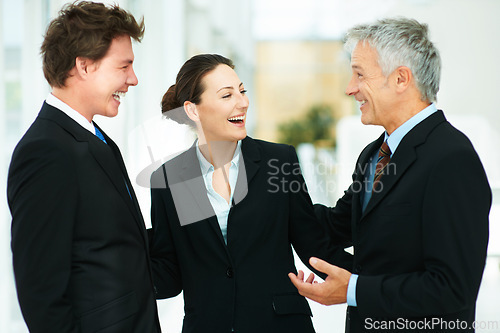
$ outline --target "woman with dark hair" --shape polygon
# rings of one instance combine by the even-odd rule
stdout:
[[[330,261],[349,260],[345,252],[332,247],[322,228],[316,220],[311,202],[300,169],[294,147],[256,140],[247,136],[245,125],[249,102],[244,86],[233,69],[232,61],[219,55],[204,54],[192,57],[181,68],[174,85],[169,88],[162,99],[162,110],[165,116],[195,129],[199,140],[189,149],[163,165],[151,175],[153,236],[151,242],[154,281],[159,299],[173,297],[184,291],[185,311],[183,332],[217,333],[244,332],[292,332],[303,333],[314,332],[311,320],[311,311],[306,300],[299,295],[287,276],[288,272],[295,272],[292,245],[305,264],[312,255]]]

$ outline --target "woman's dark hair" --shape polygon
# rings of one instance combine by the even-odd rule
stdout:
[[[143,19],[138,23],[130,13],[120,8],[116,5],[108,6],[101,3],[96,3],[88,1],[75,2],[64,6],[59,13],[58,17],[51,21],[47,29],[41,48],[41,53],[43,60],[43,72],[49,84],[53,87],[64,87],[70,71],[75,65],[75,59],[80,56],[96,61],[102,59],[107,52],[113,39],[126,34],[139,43],[143,37],[145,28]]]
[[[194,127],[194,123],[189,119],[182,109],[181,112],[167,112],[184,106],[184,102],[189,101],[195,104],[199,104],[201,100],[201,96],[205,89],[202,83],[203,77],[215,69],[218,65],[226,65],[234,69],[233,61],[218,54],[200,54],[192,57],[183,64],[176,78],[176,83],[169,88],[162,98],[161,107],[162,112],[166,117],[175,121],[181,124],[186,124]]]

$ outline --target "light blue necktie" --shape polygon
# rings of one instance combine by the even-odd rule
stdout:
[[[95,132],[96,136],[100,139],[101,139],[106,145],[107,143],[103,135],[97,127],[95,127]]]

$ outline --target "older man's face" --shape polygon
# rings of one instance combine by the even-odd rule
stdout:
[[[364,125],[381,125],[387,128],[385,125],[390,122],[391,102],[394,96],[394,89],[378,64],[378,53],[367,43],[359,42],[352,53],[351,58],[352,77],[346,89],[346,94],[355,98],[360,104],[360,109],[362,113],[361,120]]]

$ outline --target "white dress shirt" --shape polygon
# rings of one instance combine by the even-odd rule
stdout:
[[[236,149],[232,158],[228,177],[231,191],[229,203],[220,195],[214,190],[212,181],[213,181],[214,166],[204,157],[199,148],[199,143],[197,140],[196,147],[196,151],[209,200],[213,208],[218,220],[222,234],[227,245],[227,228],[229,211],[232,205],[234,191],[238,176],[241,151],[241,141],[238,141]]]
[[[89,122],[84,116],[56,97],[51,93],[50,93],[46,99],[45,102],[50,105],[62,111],[63,112],[80,125],[95,135],[96,131],[93,122]]]

